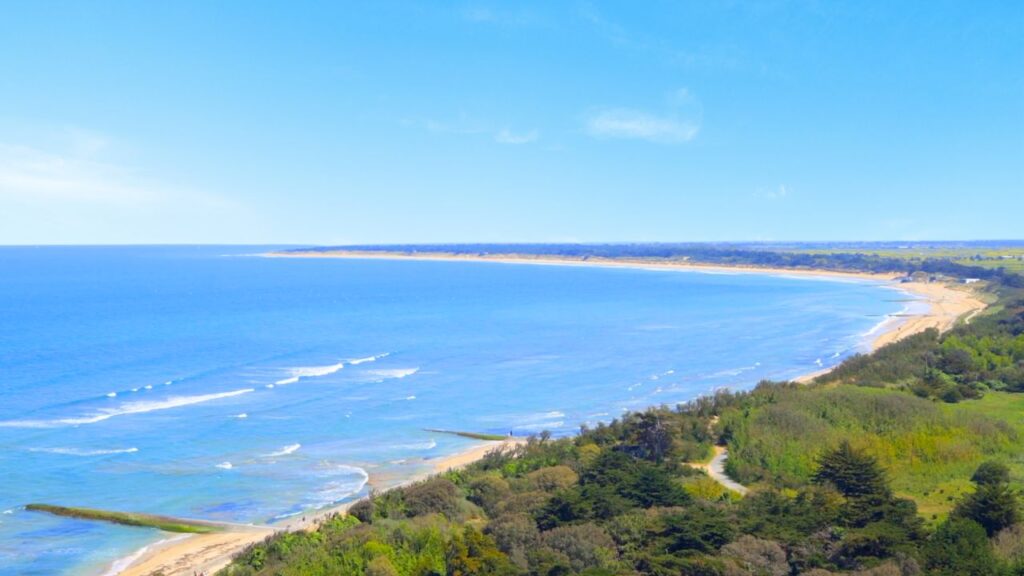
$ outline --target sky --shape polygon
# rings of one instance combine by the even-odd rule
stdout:
[[[1017,239],[1024,237],[1024,1],[823,2],[819,1],[559,2],[271,2],[267,1],[81,2],[3,1],[0,22],[0,244],[570,242]]]

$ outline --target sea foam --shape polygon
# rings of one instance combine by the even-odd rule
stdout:
[[[301,444],[296,443],[296,444],[287,445],[280,450],[264,455],[264,457],[268,458],[272,458],[284,456],[291,454],[295,452],[301,448]]]
[[[133,453],[138,452],[138,448],[134,447],[119,449],[85,449],[58,447],[50,448],[30,448],[29,451],[34,452],[39,452],[66,455],[79,456],[92,456],[118,454]]]
[[[373,362],[377,360],[382,359],[390,355],[390,353],[384,353],[379,355],[363,358],[350,360],[349,364],[353,365],[357,365],[369,362]]]
[[[92,424],[118,416],[151,412],[207,402],[253,392],[252,387],[228,392],[190,396],[172,396],[160,401],[125,402],[116,408],[102,409],[92,414],[78,417],[49,420],[22,420],[0,421],[0,427],[33,428],[46,428]]]
[[[340,362],[335,364],[324,366],[300,367],[289,369],[291,375],[287,378],[276,381],[275,384],[282,385],[294,384],[305,378],[321,377],[335,373],[344,368],[344,362]]]
[[[359,493],[369,480],[369,474],[362,467],[345,465],[335,465],[329,471],[325,471],[322,475],[329,476],[355,476],[355,479],[346,481],[336,480],[329,481],[323,485],[312,495],[316,506],[325,506],[333,504]]]
[[[369,373],[382,379],[401,379],[416,374],[419,370],[418,366],[417,368],[372,370]]]

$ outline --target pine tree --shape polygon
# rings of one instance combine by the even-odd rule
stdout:
[[[884,472],[873,457],[853,449],[848,441],[844,440],[836,449],[823,455],[819,460],[819,468],[812,479],[817,483],[822,484],[830,483],[846,497],[852,499],[870,497],[885,499],[891,498]]]
[[[967,495],[958,503],[953,513],[957,517],[973,520],[982,526],[990,537],[1002,529],[1021,521],[1017,494],[1009,484],[1009,470],[999,463],[987,462],[981,465],[972,477],[977,486],[975,492]]]

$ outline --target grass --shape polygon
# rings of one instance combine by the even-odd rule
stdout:
[[[960,248],[942,247],[913,246],[908,248],[866,249],[851,249],[845,248],[794,250],[794,252],[813,254],[848,254],[855,253],[909,260],[921,260],[926,258],[947,259],[959,264],[987,268],[1003,268],[1011,272],[1024,273],[1024,249],[1007,247],[1003,248],[978,248],[964,247]]]
[[[970,433],[977,435],[993,434],[986,422],[1001,422],[1015,431],[1016,441],[1004,446],[992,447],[984,453],[982,458],[969,458],[965,461],[950,460],[935,471],[940,474],[946,474],[949,480],[933,482],[935,487],[926,494],[911,494],[917,502],[922,514],[937,514],[941,517],[950,507],[949,496],[956,498],[959,494],[973,489],[968,479],[980,461],[991,458],[998,460],[1010,467],[1012,481],[1019,489],[1024,488],[1024,395],[998,392],[991,392],[978,400],[942,405],[942,409],[952,418],[963,423]]]
[[[423,429],[428,432],[454,435],[477,440],[490,441],[498,441],[505,440],[507,436],[492,434],[479,433],[464,431],[458,431],[438,429],[429,429]]]
[[[26,510],[45,512],[59,516],[89,520],[94,520],[132,526],[156,528],[168,532],[202,534],[220,532],[220,528],[214,525],[203,522],[186,520],[163,516],[138,513],[130,513],[78,507],[68,507],[37,503],[26,505]]]
[[[817,456],[845,439],[876,457],[887,470],[893,488],[897,495],[915,500],[922,516],[931,521],[941,520],[963,493],[973,489],[969,478],[980,463],[987,460],[997,460],[1010,465],[1014,484],[1024,488],[1024,396],[991,391],[981,399],[948,404],[923,399],[895,390],[841,386],[788,392],[777,395],[773,402],[741,414],[723,415],[722,420],[735,432],[730,447],[730,465],[736,467],[740,481],[791,484],[806,482],[815,469]]]

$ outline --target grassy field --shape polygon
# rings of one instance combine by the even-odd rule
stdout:
[[[927,258],[942,259],[947,259],[959,264],[989,268],[1004,268],[1008,271],[1020,273],[1024,273],[1024,248],[1007,247],[1003,248],[962,248],[913,246],[903,249],[894,248],[886,249],[815,249],[793,250],[795,252],[810,254],[836,254],[857,253],[889,258],[894,258],[919,261]]]
[[[1015,483],[1024,488],[1024,395],[992,392],[981,399],[949,404],[924,399],[895,390],[841,386],[807,390],[793,390],[776,393],[770,402],[754,409],[723,414],[722,423],[730,432],[730,469],[742,482],[782,485],[797,485],[806,481],[815,469],[818,456],[845,439],[876,457],[887,470],[894,490],[898,495],[915,499],[922,515],[930,521],[941,520],[953,506],[956,499],[971,488],[969,478],[980,463],[986,460],[997,460],[1010,465]]]

